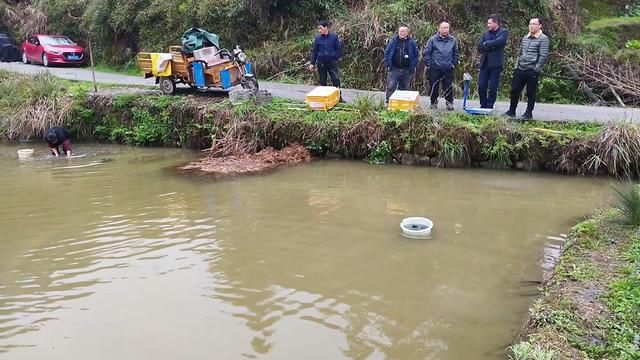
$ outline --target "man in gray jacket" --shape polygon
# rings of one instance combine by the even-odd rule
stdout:
[[[459,57],[458,42],[449,32],[450,26],[448,22],[444,21],[439,23],[438,32],[429,39],[424,49],[423,54],[424,62],[428,69],[429,82],[431,98],[431,109],[436,109],[438,101],[439,89],[440,84],[442,84],[445,96],[447,110],[453,110],[453,91],[452,87],[453,77],[453,70],[458,63]]]
[[[528,101],[526,111],[521,117],[522,120],[529,120],[533,118],[532,112],[535,104],[538,79],[548,58],[549,52],[549,38],[542,31],[542,21],[538,18],[532,18],[529,24],[529,33],[523,39],[519,51],[511,86],[510,103],[509,109],[504,115],[515,118],[516,110],[521,93],[525,86]]]

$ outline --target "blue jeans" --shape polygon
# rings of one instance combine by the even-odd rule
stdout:
[[[386,101],[388,102],[390,97],[397,89],[402,90],[410,90],[410,85],[411,79],[413,75],[408,68],[400,68],[392,67],[388,72],[387,80],[388,82],[386,93]]]
[[[480,73],[478,85],[478,88],[481,108],[493,108],[497,97],[497,91],[500,78],[502,70],[502,67],[492,68],[486,66],[480,69]],[[488,91],[488,97],[487,94],[487,89]]]

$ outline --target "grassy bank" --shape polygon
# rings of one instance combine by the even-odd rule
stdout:
[[[426,113],[410,114],[384,111],[370,99],[363,98],[351,105],[341,105],[329,112],[309,112],[302,103],[276,99],[271,104],[258,106],[248,103],[233,106],[228,101],[220,99],[212,104],[211,98],[120,95],[112,98],[96,96],[87,99],[83,105],[83,117],[73,119],[77,126],[89,130],[97,140],[140,145],[179,146],[201,149],[212,147],[221,153],[252,153],[269,146],[280,148],[295,142],[302,143],[318,156],[333,153],[347,158],[366,159],[378,163],[398,162],[447,167],[468,167],[477,166],[503,169],[542,170],[575,174],[603,174],[636,176],[640,170],[640,128],[627,124],[573,124],[533,122],[524,124],[497,117],[474,117],[459,113]]]
[[[0,136],[7,137],[11,139],[27,139],[38,137],[48,128],[58,125],[64,125],[75,130],[77,137],[90,137],[94,128],[86,128],[84,123],[72,119],[86,119],[88,109],[84,107],[85,101],[89,93],[94,90],[94,85],[90,82],[65,80],[45,72],[32,75],[21,74],[0,70]],[[145,89],[145,86],[126,86],[102,83],[98,85],[99,90],[106,90],[112,92],[118,92],[125,88],[129,91],[133,88]]]
[[[530,318],[518,342],[510,348],[510,358],[516,360],[568,359],[612,359],[623,360],[640,359],[640,235],[638,227],[640,223],[640,189],[636,184],[615,188],[619,199],[619,208],[597,213],[594,217],[578,224],[572,229],[570,241],[563,251],[553,275],[543,284],[541,296],[530,309]]]
[[[211,148],[221,154],[253,153],[270,146],[278,149],[295,142],[303,144],[318,156],[333,153],[347,158],[364,159],[377,163],[395,162],[446,167],[483,167],[503,169],[542,170],[573,174],[605,174],[636,177],[640,172],[640,127],[621,123],[608,125],[571,123],[517,122],[498,117],[474,117],[460,113],[420,112],[415,114],[388,112],[372,99],[364,97],[351,104],[341,104],[329,112],[309,112],[303,103],[279,99],[265,105],[246,103],[232,105],[227,99],[208,96],[88,95],[89,84],[65,82],[48,75],[25,76],[0,72],[0,133],[10,138],[38,137],[50,126],[64,124],[78,138],[143,146],[176,146],[197,149]]]

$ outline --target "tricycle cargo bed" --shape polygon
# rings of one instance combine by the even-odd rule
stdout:
[[[180,51],[171,51],[172,58],[171,62],[172,74],[177,77],[188,77],[188,64],[187,60]],[[148,52],[142,52],[137,54],[137,60],[140,68],[144,74],[146,78],[154,76],[152,65],[152,53]],[[170,49],[173,50],[174,46]]]

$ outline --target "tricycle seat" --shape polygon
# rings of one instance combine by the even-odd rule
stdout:
[[[222,64],[229,63],[232,61],[228,59],[216,59],[206,63],[208,68],[212,68],[218,66]]]

